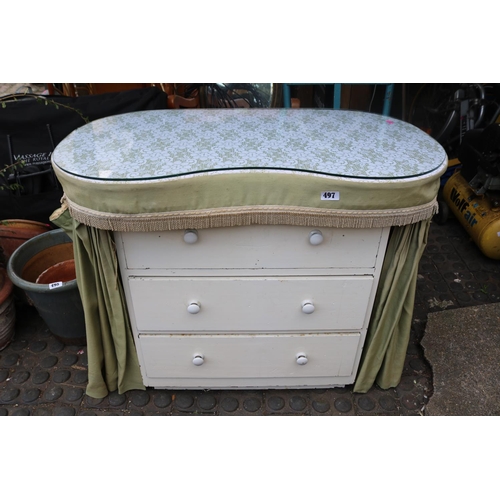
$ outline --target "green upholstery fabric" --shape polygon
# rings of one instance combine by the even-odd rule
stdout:
[[[412,225],[392,228],[382,270],[371,319],[361,361],[354,388],[354,392],[366,393],[375,382],[383,389],[397,386],[400,381],[410,335],[419,262],[427,242],[430,220],[426,220]]]
[[[306,175],[298,172],[248,171],[234,171],[230,173],[208,173],[190,176],[144,181],[123,181],[91,180],[71,175],[54,165],[54,169],[68,199],[82,206],[99,212],[117,214],[140,214],[248,206],[287,206],[342,210],[397,210],[403,208],[421,206],[434,200],[439,187],[440,177],[446,168],[446,161],[441,168],[430,174],[417,178],[391,180],[367,181],[330,176]],[[340,199],[334,202],[321,200],[322,191],[339,191]]]
[[[77,280],[84,309],[86,327],[88,364],[88,382],[86,394],[94,398],[103,398],[110,392],[117,390],[120,394],[133,389],[144,389],[129,319],[119,272],[112,233],[83,225],[72,219],[68,210],[58,210],[51,218],[52,222],[66,231],[73,241]]]

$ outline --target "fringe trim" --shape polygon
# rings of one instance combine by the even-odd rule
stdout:
[[[386,210],[331,210],[291,206],[250,206],[154,213],[132,214],[116,214],[97,211],[80,206],[65,197],[62,203],[68,206],[71,216],[80,223],[99,229],[122,232],[145,232],[190,229],[200,229],[254,225],[288,225],[362,229],[409,225],[424,220],[430,219],[439,210],[436,199],[424,205],[415,207]]]

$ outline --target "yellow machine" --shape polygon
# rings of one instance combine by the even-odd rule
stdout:
[[[463,167],[451,176],[444,186],[442,195],[447,205],[472,238],[484,255],[493,259],[500,259],[500,124],[494,124],[482,130],[476,130],[466,133],[458,155]]]
[[[494,205],[487,195],[477,195],[458,170],[452,175],[443,188],[443,196],[451,211],[460,222],[472,238],[484,255],[493,259],[500,259],[500,207]]]

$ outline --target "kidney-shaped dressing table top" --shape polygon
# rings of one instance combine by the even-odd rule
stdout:
[[[314,109],[190,109],[134,112],[96,120],[75,130],[56,147],[52,157],[54,169],[73,208],[107,214],[154,214],[236,207],[299,207],[323,210],[377,210],[398,209],[425,205],[433,201],[437,193],[439,179],[447,165],[446,152],[436,141],[414,126],[399,120],[362,112]]]

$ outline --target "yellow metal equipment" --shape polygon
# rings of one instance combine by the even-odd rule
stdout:
[[[449,179],[446,183],[443,189],[443,197],[452,212],[460,222],[472,238],[484,255],[493,259],[500,259],[500,206],[486,194],[477,194],[471,187],[458,170]]]

